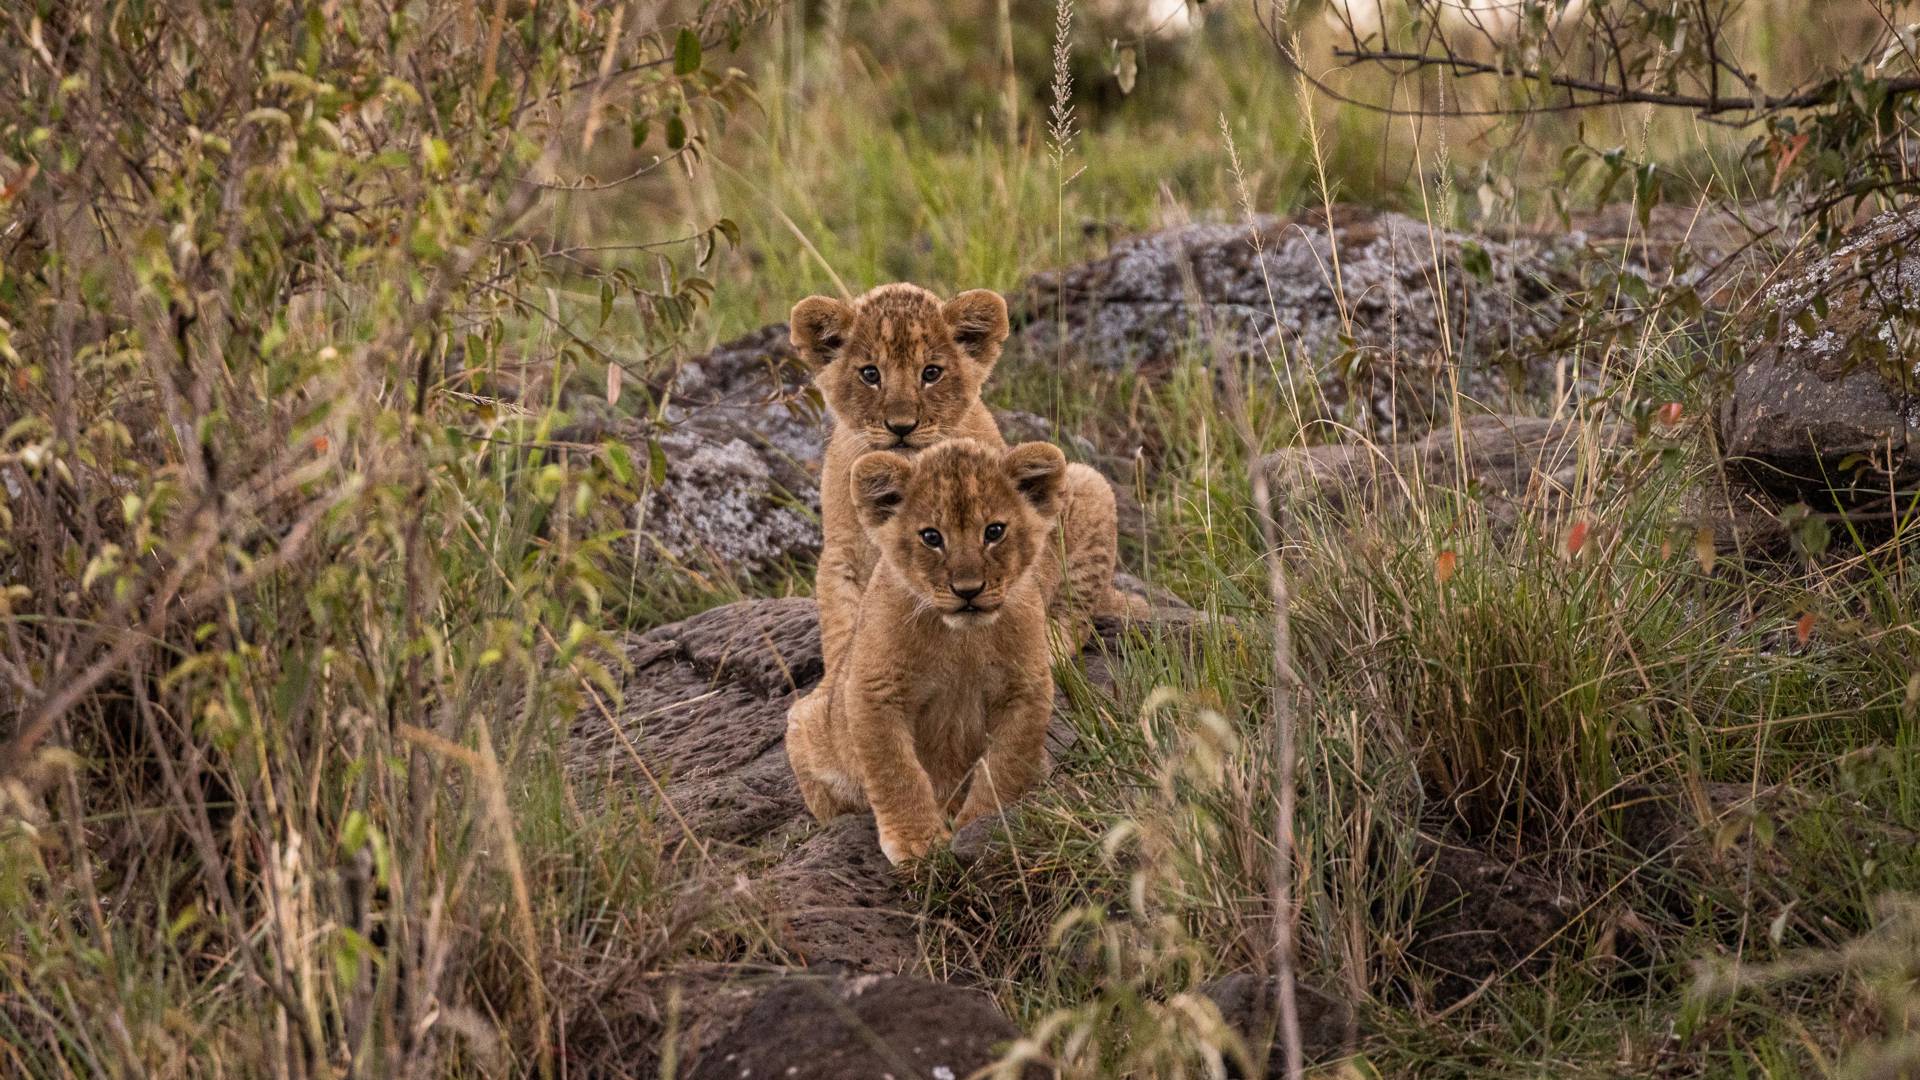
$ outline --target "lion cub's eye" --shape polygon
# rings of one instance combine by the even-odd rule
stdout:
[[[988,525],[985,530],[984,535],[987,543],[994,543],[1000,541],[1005,533],[1005,524],[996,522]]]
[[[922,529],[919,535],[924,544],[929,548],[938,549],[943,546],[943,537],[938,530],[932,528]]]
[[[936,365],[928,365],[923,370],[922,374],[923,384],[930,384],[937,382],[943,373],[943,369]]]
[[[859,372],[860,377],[867,385],[877,387],[881,380],[881,374],[878,368],[872,365],[868,365],[861,368]]]

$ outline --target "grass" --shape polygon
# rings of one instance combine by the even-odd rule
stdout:
[[[1652,449],[1653,470],[1608,490],[1588,512],[1611,531],[1569,557],[1567,517],[1553,514],[1508,529],[1475,514],[1473,501],[1435,488],[1398,519],[1296,506],[1292,550],[1295,632],[1308,685],[1301,859],[1309,981],[1363,991],[1371,1034],[1362,1044],[1366,1076],[1533,1076],[1545,1061],[1578,1075],[1823,1075],[1875,1025],[1862,982],[1844,977],[1775,990],[1764,1002],[1694,997],[1696,961],[1767,961],[1838,946],[1874,925],[1876,898],[1920,883],[1916,833],[1910,656],[1894,664],[1854,628],[1825,626],[1797,642],[1801,613],[1900,597],[1875,625],[1908,634],[1920,594],[1881,575],[1913,549],[1910,537],[1873,551],[1874,573],[1703,568],[1691,547],[1671,547],[1679,476],[1697,460],[1698,445],[1679,457]],[[931,887],[948,929],[931,944],[934,971],[976,976],[1026,1023],[1064,1022],[1067,1075],[1164,1075],[1168,1060],[1196,1065],[1207,1036],[1167,1022],[1165,997],[1204,976],[1267,963],[1271,782],[1259,547],[1243,501],[1248,459],[1225,437],[1156,473],[1149,507],[1157,549],[1149,574],[1203,604],[1218,621],[1194,642],[1149,639],[1125,650],[1111,695],[1067,679],[1078,742],[997,863],[947,868]],[[1584,909],[1537,969],[1495,982],[1460,1013],[1432,1000],[1432,975],[1404,953],[1421,884],[1411,837],[1417,833],[1476,837],[1562,880]],[[1638,855],[1621,839],[1616,808],[1642,789],[1676,791],[1711,782],[1798,793],[1685,849]],[[1194,431],[1215,404],[1174,384],[1148,411],[1170,431]],[[1454,551],[1457,570],[1437,581],[1436,553]]]
[[[1870,1076],[1873,1059],[1914,1039],[1912,912],[1891,900],[1920,890],[1920,548],[1909,526],[1891,538],[1841,535],[1827,556],[1768,564],[1700,556],[1680,497],[1712,461],[1711,432],[1693,418],[1662,447],[1581,459],[1582,504],[1499,521],[1475,495],[1418,483],[1404,505],[1290,503],[1287,552],[1303,697],[1298,871],[1303,977],[1362,1004],[1355,1076]],[[567,516],[575,497],[619,499],[607,477],[552,482],[544,457],[461,444],[428,503],[450,534],[431,547],[434,602],[412,605],[400,565],[216,619],[201,716],[165,718],[169,761],[103,741],[37,763],[49,810],[0,823],[0,925],[0,1071],[36,1075],[256,1075],[273,1059],[327,1073],[326,1047],[379,1069],[396,1001],[451,988],[432,1037],[449,1076],[627,1068],[668,1023],[646,981],[683,965],[773,961],[763,910],[687,845],[667,846],[648,792],[599,790],[559,766],[569,715],[605,699],[598,634],[639,631],[742,596],[805,593],[807,567],[749,582],[639,568],[606,519]],[[1208,1075],[1222,1057],[1247,1057],[1186,992],[1206,976],[1271,967],[1273,779],[1264,551],[1245,495],[1259,455],[1300,441],[1302,409],[1270,380],[1248,377],[1254,448],[1235,434],[1201,342],[1165,380],[1082,365],[1005,367],[989,395],[1117,452],[1142,447],[1134,488],[1147,524],[1123,539],[1129,567],[1206,613],[1198,633],[1143,633],[1120,653],[1111,690],[1061,668],[1077,742],[994,854],[969,866],[942,859],[912,886],[929,914],[924,970],[985,987],[1067,1077]],[[732,214],[740,241],[716,255],[709,341],[778,321],[799,296],[896,280],[1013,291],[1034,271],[1101,253],[1113,234],[1209,213],[1288,212],[1331,198],[1392,206],[1453,226],[1494,190],[1492,223],[1542,220],[1567,127],[1420,130],[1310,100],[1231,13],[1196,49],[1148,48],[1138,97],[1116,100],[1079,69],[1085,113],[1063,188],[1034,119],[1044,86],[1018,86],[1027,123],[1009,139],[992,94],[945,102],[939,73],[890,58],[876,10],[856,9],[838,37],[794,7],[753,48],[759,111],[734,116],[699,169],[549,203],[551,229],[602,243],[645,239]],[[1426,842],[1443,837],[1494,851],[1563,885],[1579,916],[1529,964],[1457,1001],[1416,955]],[[1727,137],[1626,113],[1599,116],[1582,136],[1659,158],[1683,188],[1747,190]],[[1632,419],[1638,398],[1679,399],[1688,418],[1711,415],[1711,388],[1694,376],[1710,351],[1688,328],[1615,347],[1629,386],[1585,420]],[[1628,845],[1622,805],[1644,789],[1687,795],[1711,783],[1774,793],[1715,828],[1648,853]],[[414,741],[381,721],[421,664],[458,693],[408,714]],[[263,837],[242,903],[222,903],[214,848]],[[422,519],[419,491],[395,485],[365,545]],[[521,354],[549,352],[552,328],[527,315]],[[311,942],[309,953],[249,958],[253,940]],[[456,716],[460,740],[432,742],[433,708]],[[1797,40],[1762,42],[1788,68],[1808,62]],[[192,782],[205,790],[170,803],[138,788]],[[194,763],[201,738],[231,750],[212,771]],[[1228,169],[1222,116],[1248,171]],[[601,334],[643,340],[620,312]],[[965,37],[932,53],[994,54]],[[271,986],[296,998],[294,1009],[262,1008]],[[569,318],[598,297],[554,297]],[[267,659],[257,642],[302,642]]]

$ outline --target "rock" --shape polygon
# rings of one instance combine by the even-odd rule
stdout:
[[[1498,359],[1518,355],[1561,322],[1561,295],[1577,282],[1562,266],[1581,248],[1573,239],[1526,236],[1505,240],[1475,238],[1397,214],[1339,206],[1329,219],[1318,213],[1244,223],[1192,224],[1121,240],[1104,259],[1034,276],[1015,304],[1017,331],[1008,356],[1051,362],[1061,349],[1107,368],[1162,372],[1196,342],[1217,357],[1270,362],[1309,377],[1331,407],[1367,432],[1423,428],[1445,412],[1452,393],[1448,368],[1457,369],[1460,393],[1483,404],[1497,404],[1520,393],[1549,391],[1569,376],[1554,360],[1529,360],[1515,381]],[[1254,230],[1261,237],[1260,255],[1249,240]]]
[[[618,414],[594,397],[575,400],[576,422],[554,435],[560,445],[614,441],[624,444],[642,475],[642,495],[630,519],[641,560],[659,559],[728,580],[753,579],[783,565],[811,563],[819,547],[817,465],[824,435],[819,411],[801,362],[787,345],[784,325],[766,327],[683,363],[663,385],[648,388],[665,401],[660,424]],[[645,482],[657,444],[665,477],[658,486]]]
[[[757,433],[759,445],[790,460],[817,463],[824,446],[824,413],[811,389],[811,372],[789,343],[786,323],[768,325],[718,346],[705,355],[681,362],[671,381],[666,417],[670,423],[697,422],[719,423]]]
[[[1791,264],[1762,298],[1767,318],[1756,318],[1720,418],[1725,453],[1757,486],[1794,496],[1822,491],[1844,504],[1920,480],[1920,399],[1913,388],[1920,382],[1920,353],[1913,344],[1915,328],[1907,312],[1920,302],[1920,254],[1911,250],[1920,239],[1920,207],[1877,216],[1833,251]]]
[[[666,462],[665,482],[644,491],[635,510],[636,536],[673,560],[714,576],[753,578],[784,564],[810,564],[821,543],[816,479],[799,463],[759,442],[756,434],[745,429],[702,419],[664,430],[656,438]]]
[[[778,943],[801,965],[834,964],[851,971],[897,973],[917,963],[920,914],[881,854],[870,815],[851,815],[817,826],[803,807],[784,750],[785,718],[790,703],[817,684],[823,673],[815,605],[809,598],[743,600],[634,637],[627,645],[628,667],[619,710],[592,705],[576,718],[567,747],[567,768],[583,785],[616,784],[652,792],[659,799],[661,824],[714,859],[737,867],[765,889]],[[1124,645],[1129,623],[1102,617],[1083,656],[1088,681],[1111,690],[1111,659]],[[1201,615],[1169,605],[1160,608],[1152,625],[1190,634]],[[1055,758],[1069,750],[1077,733],[1056,714],[1047,742]]]
[[[954,833],[948,846],[957,860],[964,865],[976,863],[992,851],[1007,843],[1010,836],[1017,830],[1020,820],[1019,807],[1011,807],[999,813],[986,815],[971,822]]]
[[[1782,503],[1777,495],[1750,484],[1733,469],[1704,471],[1682,495],[1677,510],[1678,522],[1707,532],[1716,553],[1754,563],[1785,556],[1791,549],[1793,531],[1781,520]]]
[[[618,784],[653,792],[661,803],[660,821],[695,849],[713,881],[735,880],[740,898],[766,914],[777,956],[793,967],[860,975],[895,976],[921,968],[925,909],[881,855],[870,815],[849,815],[823,825],[812,822],[800,800],[782,747],[787,706],[822,677],[815,609],[810,599],[743,600],[631,638],[627,645],[629,665],[618,710],[594,705],[577,717],[567,745],[567,767],[587,798],[595,784]],[[1576,906],[1551,883],[1473,849],[1422,841],[1426,877],[1413,956],[1436,973],[1440,996],[1457,998],[1489,975],[1538,964]],[[652,1030],[679,1032],[675,1043],[699,1058],[698,1068],[750,1068],[763,1077],[774,1059],[741,1055],[779,1053],[788,1044],[765,1034],[794,1004],[771,1005],[740,987],[740,974],[716,969],[663,979],[641,991]],[[1175,643],[1207,632],[1242,633],[1236,623],[1210,629],[1202,613],[1168,606],[1143,625],[1102,617],[1083,657],[1088,684],[1111,692],[1114,659],[1142,629]],[[1340,1003],[1304,996],[1316,1056],[1343,1046],[1350,1013]],[[1259,1046],[1260,1016],[1247,1010],[1259,991],[1242,982],[1210,987],[1206,992],[1238,1030]],[[964,859],[1005,858],[1004,819],[978,822],[955,839],[955,853]],[[855,1006],[865,990],[838,999],[889,1039],[896,1032],[912,1046],[916,1027],[862,1011],[894,996]],[[805,1057],[781,1059],[783,1069],[812,1059],[840,1063],[838,1042]],[[736,1014],[753,1038],[715,1035]],[[670,1022],[664,1000],[671,993],[681,996],[680,1020]],[[830,987],[895,985],[841,979]],[[919,999],[912,990],[901,1016],[912,1017]],[[1003,1028],[992,1040],[964,1044],[978,1049],[1012,1034]]]
[[[1609,455],[1632,444],[1633,428],[1620,424],[1585,424],[1575,421],[1499,415],[1475,415],[1460,419],[1457,442],[1451,425],[1407,444],[1342,443],[1284,450],[1268,455],[1265,464],[1279,493],[1340,509],[1366,511],[1400,503],[1420,484],[1475,493],[1497,521],[1512,522],[1526,509],[1562,502],[1574,492],[1577,471],[1592,451]]]
[[[1435,995],[1442,1001],[1459,1000],[1489,977],[1503,977],[1513,972],[1545,969],[1549,947],[1566,937],[1561,932],[1581,907],[1573,894],[1552,881],[1474,848],[1421,838],[1422,890],[1411,956],[1436,976]]]
[[[959,1080],[997,1062],[1020,1031],[980,992],[908,977],[790,975],[772,980],[754,996],[739,1022],[705,1049],[687,1073],[692,1080],[910,1080]],[[1045,1074],[1032,1066],[1026,1072],[1036,1078]]]
[[[1285,1049],[1278,1033],[1278,1014],[1276,1008],[1277,978],[1238,973],[1207,981],[1194,990],[1217,1007],[1225,1024],[1240,1038],[1252,1059],[1253,1072],[1245,1072],[1231,1056],[1227,1063],[1228,1077],[1247,1076],[1278,1080],[1286,1075]],[[1296,983],[1295,996],[1303,1056],[1308,1063],[1324,1062],[1341,1055],[1351,1033],[1358,1034],[1357,1016],[1349,1003],[1303,983]]]
[[[992,408],[993,415],[1005,441],[1010,445],[1028,441],[1041,441],[1059,444],[1077,460],[1096,461],[1101,453],[1090,440],[1074,433],[1057,431],[1054,424],[1043,416],[1021,410]]]
[[[625,678],[619,714],[592,707],[577,717],[567,749],[569,770],[584,779],[653,790],[662,802],[662,820],[707,842],[752,843],[804,813],[783,748],[787,707],[800,690],[818,682],[822,669],[814,604],[808,599],[753,600],[727,605],[639,636],[628,647],[631,669]]]
[[[801,966],[828,965],[851,972],[897,974],[919,966],[919,906],[908,897],[881,851],[872,814],[846,815],[821,825],[781,857],[770,873],[779,938]]]

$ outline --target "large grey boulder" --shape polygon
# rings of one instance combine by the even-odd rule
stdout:
[[[749,579],[780,565],[806,565],[813,560],[821,543],[817,482],[807,465],[774,448],[749,427],[702,418],[660,431],[655,437],[666,464],[663,482],[645,487],[635,508],[633,526],[642,554],[661,557],[706,573]]]
[[[1920,353],[1912,311],[1920,302],[1920,207],[1877,216],[1831,252],[1790,265],[1763,297],[1764,318],[1757,318],[1747,340],[1745,361],[1737,368],[1721,417],[1725,453],[1758,486],[1794,496],[1821,490],[1849,501],[1920,480],[1920,396]]]
[[[1245,222],[1193,224],[1123,239],[1103,259],[1034,276],[1015,304],[1019,328],[1009,355],[1047,363],[1062,354],[1108,367],[1163,371],[1193,347],[1209,358],[1251,359],[1312,390],[1352,422],[1377,432],[1424,425],[1445,411],[1457,372],[1459,392],[1486,405],[1498,405],[1517,393],[1544,393],[1571,376],[1558,360],[1529,357],[1531,343],[1560,325],[1563,294],[1576,283],[1565,265],[1581,245],[1573,238],[1481,238],[1434,226],[1397,213],[1336,206],[1330,216],[1317,212]]]

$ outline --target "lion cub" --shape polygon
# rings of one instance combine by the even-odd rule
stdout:
[[[860,601],[846,662],[826,689],[798,700],[789,712],[786,748],[807,807],[820,820],[872,806],[883,852],[893,864],[922,857],[949,838],[948,810],[957,828],[1018,798],[1045,774],[1044,736],[1053,702],[1045,599],[1034,571],[1061,509],[1067,466],[1060,449],[1044,443],[1027,443],[1002,451],[969,438],[941,442],[911,458],[885,451],[864,454],[849,469],[852,500],[879,563]]]

